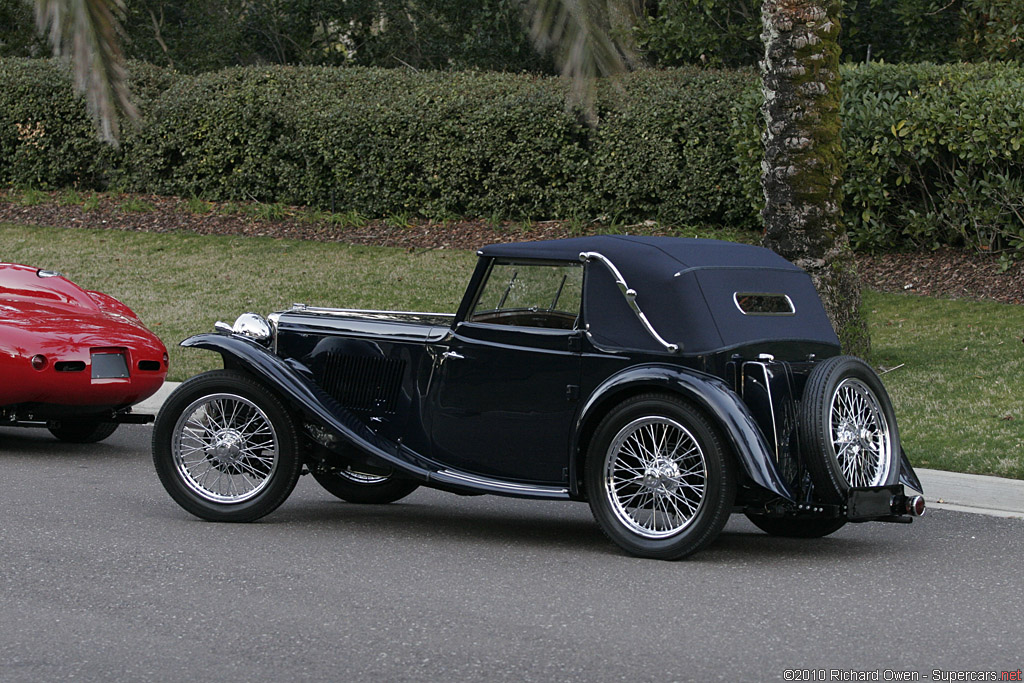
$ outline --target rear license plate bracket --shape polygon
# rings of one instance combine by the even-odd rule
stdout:
[[[94,352],[91,356],[91,373],[92,379],[123,379],[129,377],[128,367],[124,353],[118,352]]]

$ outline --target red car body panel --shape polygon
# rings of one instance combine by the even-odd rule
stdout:
[[[166,347],[127,306],[105,294],[84,290],[60,275],[22,265],[0,263],[0,407],[30,405],[36,412],[73,413],[87,414],[130,406],[154,394],[163,383],[167,372]],[[94,361],[105,363],[94,367]]]

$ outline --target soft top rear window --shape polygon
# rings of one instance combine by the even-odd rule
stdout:
[[[793,302],[788,295],[778,293],[736,292],[733,296],[737,308],[745,315],[795,315],[795,309]]]

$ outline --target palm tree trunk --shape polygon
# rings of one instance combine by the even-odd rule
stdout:
[[[864,356],[871,348],[866,325],[860,314],[860,290],[853,257],[842,221],[841,187],[844,163],[841,139],[839,63],[839,18],[842,0],[764,0],[762,14],[765,57],[761,65],[765,102],[763,110],[766,124],[763,139],[765,154],[762,164],[762,185],[766,199],[764,244],[805,269],[811,275],[846,352]]]

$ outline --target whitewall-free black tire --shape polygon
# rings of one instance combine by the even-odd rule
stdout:
[[[379,472],[357,466],[344,466],[336,468],[320,467],[311,468],[314,479],[327,491],[338,498],[350,503],[365,504],[385,504],[397,501],[409,495],[418,488],[418,484],[413,480],[397,478],[390,472]]]
[[[730,515],[735,496],[735,477],[732,464],[718,434],[704,415],[691,405],[675,397],[648,393],[625,400],[606,415],[594,433],[587,455],[584,478],[590,506],[596,520],[606,535],[624,550],[636,556],[660,559],[679,559],[700,549],[716,538]]]
[[[879,377],[867,363],[853,356],[838,356],[819,362],[808,376],[801,404],[800,437],[806,464],[815,488],[816,497],[827,503],[845,503],[849,488],[893,485],[900,479],[900,443],[897,423],[890,399]]]
[[[293,420],[279,400],[246,374],[224,370],[201,374],[185,382],[168,397],[156,420],[152,448],[155,468],[165,489],[182,508],[203,519],[224,522],[247,522],[265,516],[281,505],[294,488],[301,470],[301,459]]]

